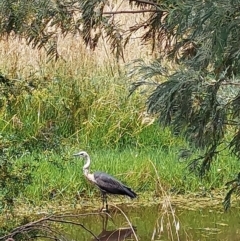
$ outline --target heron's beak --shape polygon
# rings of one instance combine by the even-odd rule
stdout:
[[[79,156],[80,153],[76,153],[74,154],[72,155],[74,156]]]

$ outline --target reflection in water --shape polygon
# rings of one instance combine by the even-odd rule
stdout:
[[[126,239],[131,237],[133,232],[131,228],[118,228],[120,229],[112,230],[104,230],[96,237],[99,239],[93,239],[90,241],[98,241],[96,240],[103,241],[121,241],[126,240]]]
[[[123,241],[128,239],[126,238],[131,238],[133,233],[134,232],[136,231],[136,227],[124,227],[112,230],[107,230],[107,226],[109,217],[112,218],[107,214],[104,216],[102,216],[103,220],[102,231],[98,236],[97,234],[97,238],[91,239],[91,241]]]

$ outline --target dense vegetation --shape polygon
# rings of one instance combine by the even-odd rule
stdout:
[[[161,191],[158,186],[158,178],[160,178],[162,186],[173,193],[180,193],[199,192],[204,195],[213,189],[221,187],[223,183],[232,178],[231,174],[239,163],[231,156],[232,162],[226,165],[227,156],[221,156],[213,167],[212,171],[205,179],[201,180],[194,175],[189,174],[188,163],[184,161],[184,150],[189,148],[188,143],[181,137],[174,136],[169,129],[161,129],[152,116],[147,115],[144,111],[145,104],[140,93],[129,97],[129,82],[125,74],[113,75],[111,70],[115,68],[108,63],[98,66],[93,57],[82,50],[73,60],[43,63],[39,66],[40,70],[35,72],[29,79],[28,71],[24,72],[23,65],[30,69],[36,66],[27,66],[28,56],[23,55],[15,64],[15,70],[9,63],[3,71],[9,73],[8,79],[16,79],[11,90],[16,91],[3,98],[0,126],[1,130],[1,208],[8,208],[17,203],[30,203],[36,205],[41,205],[46,202],[63,201],[73,204],[81,203],[81,198],[100,194],[84,180],[82,173],[82,161],[73,158],[72,154],[81,149],[87,150],[93,159],[92,170],[101,170],[111,173],[132,187],[144,197],[146,191],[149,198],[160,195]],[[198,157],[202,150],[195,149],[191,158]],[[7,60],[11,62],[16,57],[14,52]],[[9,50],[15,46],[16,42],[12,41],[12,45],[4,48]],[[28,86],[28,80],[34,80],[35,86]],[[37,52],[39,57],[44,58],[44,53]],[[77,60],[84,55],[84,63]],[[26,45],[22,50],[25,55],[27,50]],[[29,57],[35,53],[29,50]],[[26,86],[31,90],[26,92]],[[32,57],[31,62],[36,62]]]
[[[48,55],[57,59],[61,57],[58,46],[59,32],[65,36],[70,33],[74,35],[79,34],[86,45],[95,50],[102,38],[107,39],[109,47],[115,54],[118,61],[125,58],[124,48],[130,43],[132,38],[140,37],[144,43],[151,43],[152,47],[156,52],[154,62],[147,64],[141,60],[132,70],[134,83],[132,91],[144,85],[151,86],[150,93],[147,97],[147,108],[150,113],[158,114],[160,123],[171,127],[175,133],[182,132],[191,143],[205,150],[205,155],[193,162],[201,176],[209,170],[215,156],[226,147],[238,157],[240,152],[239,137],[239,85],[238,80],[239,66],[239,1],[191,1],[187,0],[179,1],[153,1],[131,0],[123,4],[102,0],[66,1],[16,1],[3,0],[1,4],[1,21],[0,32],[2,36],[13,34],[25,38],[29,45],[37,49],[46,48]],[[138,16],[132,23],[121,22],[117,16],[126,14],[126,12]],[[169,69],[169,62],[174,63],[175,67]],[[223,148],[222,143],[227,143]],[[2,78],[3,82],[8,82]]]

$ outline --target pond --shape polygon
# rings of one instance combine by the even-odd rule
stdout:
[[[185,203],[181,205],[179,201],[167,199],[157,204],[150,201],[144,204],[138,203],[132,203],[113,205],[114,201],[109,204],[109,213],[101,212],[89,205],[76,207],[74,212],[72,211],[68,213],[60,211],[61,207],[58,208],[60,214],[49,215],[46,213],[38,214],[34,222],[26,224],[27,225],[20,229],[22,233],[19,235],[9,237],[21,239],[23,233],[27,240],[34,240],[28,238],[38,230],[43,231],[37,240],[85,241],[112,241],[135,240],[147,241],[174,240],[194,241],[197,240],[202,241],[233,240],[240,240],[240,213],[238,208],[232,207],[229,212],[224,212],[222,207],[219,202],[198,198],[197,200],[189,199],[185,199]],[[30,234],[30,230],[34,231]]]
[[[210,240],[214,241],[221,240],[240,240],[240,214],[237,209],[233,209],[229,212],[226,213],[221,210],[212,210],[208,208],[195,210],[189,210],[173,207],[167,208],[162,205],[153,205],[155,206],[137,207],[124,206],[120,207],[112,206],[109,214],[90,213],[70,219],[82,223],[87,230],[73,225],[70,225],[64,229],[68,236],[69,240],[93,241],[98,240],[104,241],[137,240],[155,240],[153,241],[162,240]]]

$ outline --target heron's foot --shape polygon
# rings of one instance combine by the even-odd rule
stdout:
[[[110,213],[109,209],[107,208],[102,207],[100,211],[101,212]]]

